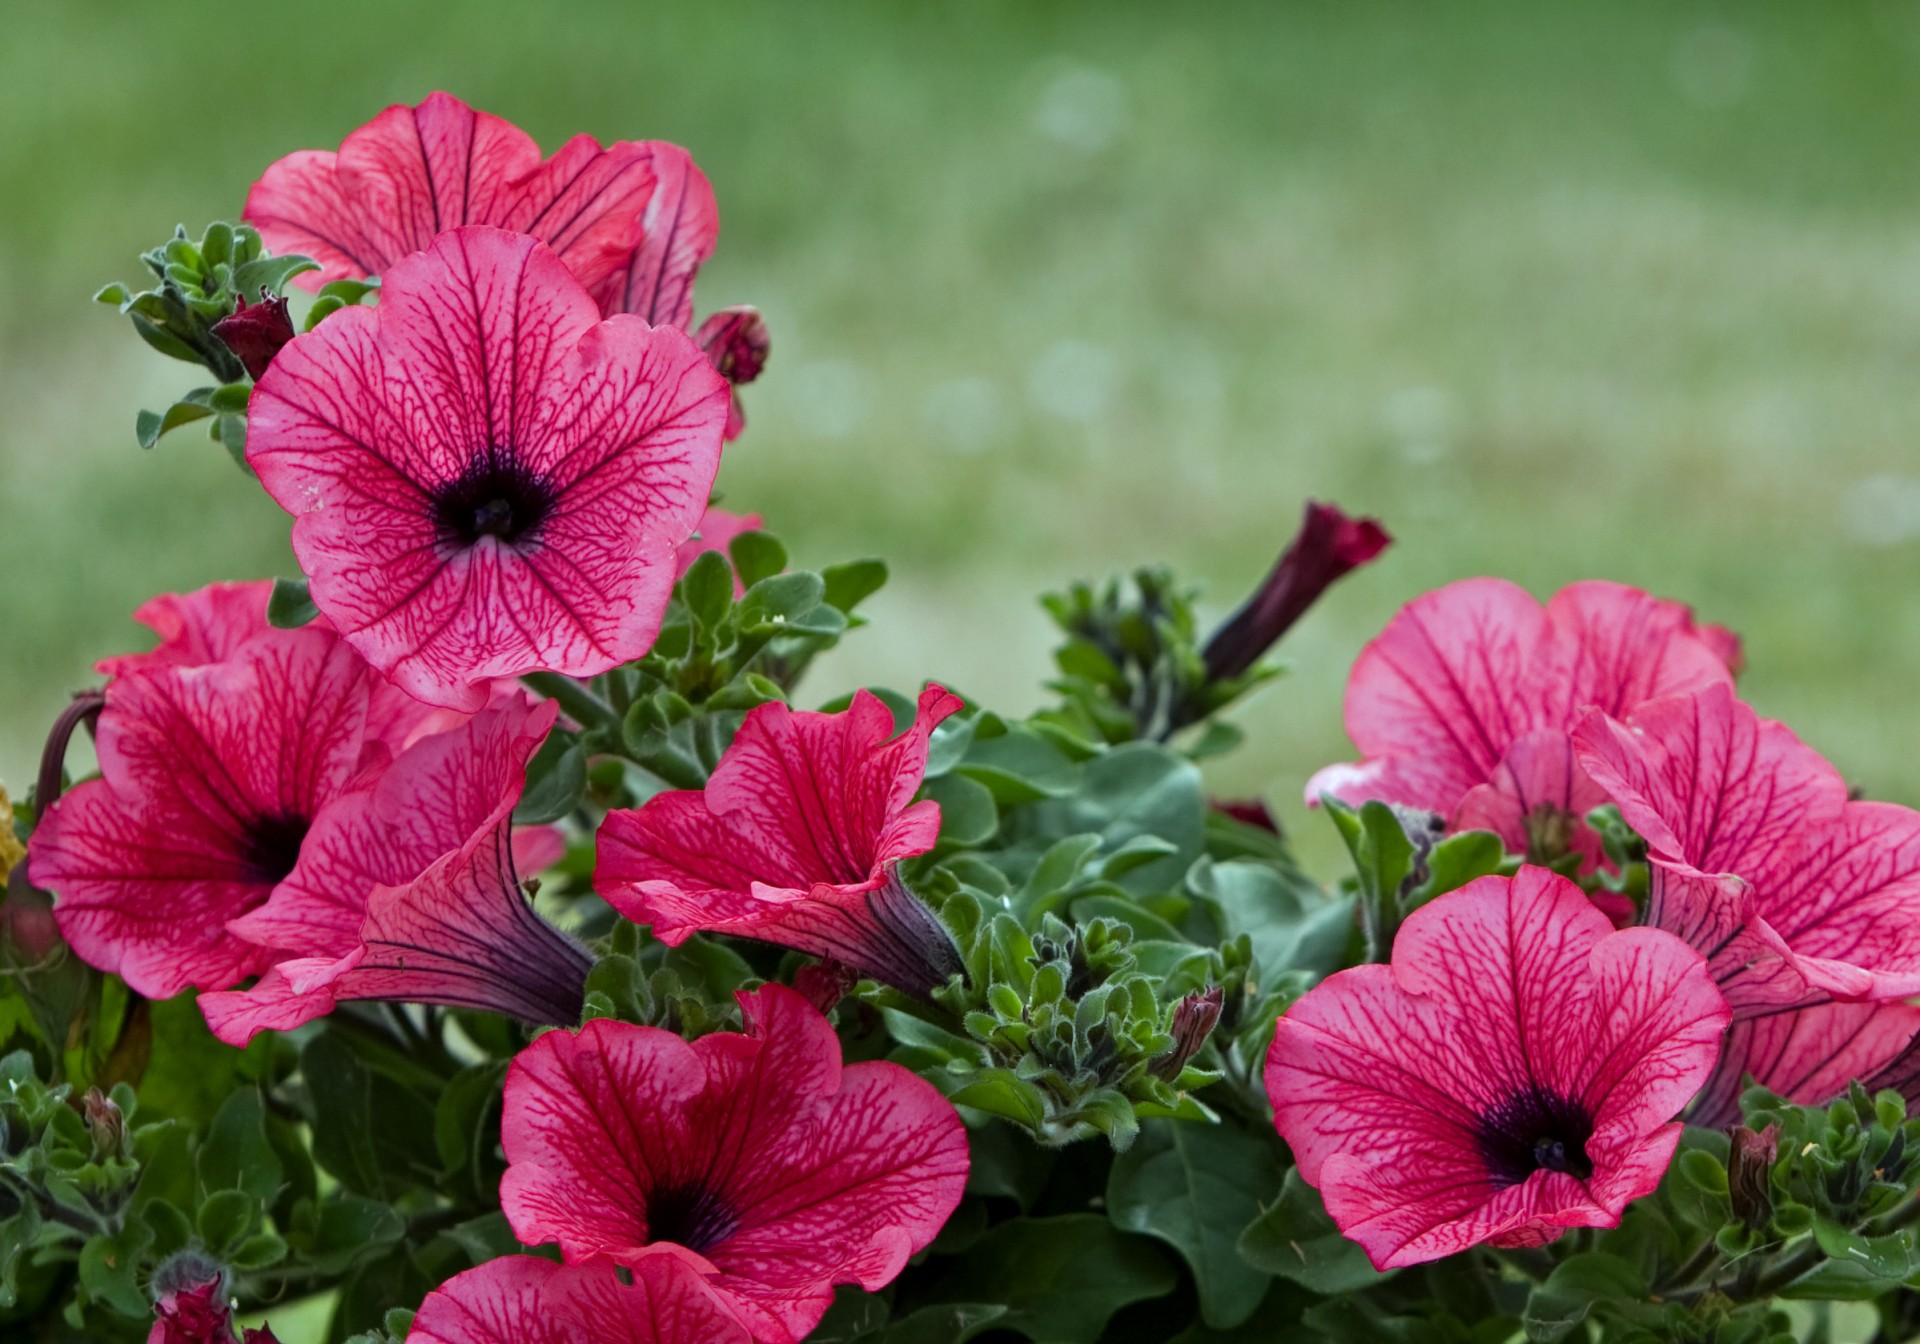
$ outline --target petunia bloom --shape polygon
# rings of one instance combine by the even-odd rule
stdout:
[[[1723,655],[1738,646],[1723,632],[1697,627],[1686,607],[1613,582],[1582,582],[1560,590],[1544,607],[1523,589],[1502,579],[1480,578],[1451,584],[1408,603],[1363,651],[1349,678],[1345,702],[1346,730],[1367,760],[1323,768],[1307,784],[1310,804],[1326,793],[1353,804],[1375,799],[1440,813],[1454,829],[1488,829],[1500,835],[1511,850],[1544,864],[1576,850],[1590,866],[1602,857],[1598,838],[1581,818],[1606,797],[1574,760],[1568,734],[1590,707],[1621,716],[1648,699],[1732,681]]]
[[[927,1246],[961,1199],[969,1167],[967,1139],[958,1115],[931,1085],[891,1062],[842,1063],[839,1041],[828,1021],[796,992],[777,984],[739,995],[747,1032],[711,1034],[689,1043],[669,1031],[605,1020],[591,1022],[578,1033],[548,1032],[516,1057],[506,1081],[501,1138],[509,1163],[501,1188],[502,1207],[517,1237],[529,1245],[555,1241],[569,1265],[608,1260],[633,1268],[668,1257],[696,1268],[762,1344],[789,1344],[813,1329],[841,1283],[876,1291],[897,1277],[911,1255]]]
[[[1896,1000],[1920,994],[1920,812],[1886,803],[1851,801],[1840,773],[1781,723],[1762,720],[1725,687],[1648,702],[1622,722],[1594,713],[1574,735],[1584,768],[1619,805],[1623,818],[1647,841],[1650,870],[1648,922],[1681,935],[1712,958],[1716,975],[1738,1011],[1838,999]]]
[[[1210,677],[1217,680],[1249,672],[1267,649],[1298,621],[1329,586],[1348,573],[1374,560],[1391,544],[1391,537],[1374,519],[1348,517],[1338,507],[1309,500],[1299,529],[1256,592],[1210,637],[1202,654]]]
[[[865,690],[842,713],[797,712],[778,702],[751,710],[704,789],[656,794],[639,809],[610,811],[600,830],[595,887],[620,912],[674,946],[702,930],[749,937],[832,958],[909,992],[925,994],[960,969],[958,954],[942,924],[898,879],[898,863],[933,848],[940,828],[939,804],[912,800],[924,776],[929,738],[935,726],[962,707],[959,698],[932,684],[920,696],[913,726],[894,737],[892,711]]]
[[[425,1298],[407,1338],[409,1344],[752,1344],[747,1330],[690,1264],[667,1255],[644,1258],[625,1276],[611,1263],[564,1267],[533,1256],[506,1256],[489,1261],[450,1280]]]
[[[1920,1058],[1913,1045],[1920,1028],[1920,1010],[1903,1002],[1823,1002],[1795,1008],[1765,1010],[1736,1020],[1726,1035],[1716,1067],[1687,1112],[1689,1124],[1720,1129],[1740,1119],[1739,1096],[1754,1082],[1799,1105],[1824,1105],[1845,1092],[1853,1079],[1867,1079],[1875,1090],[1889,1086],[1920,1101]]]
[[[464,225],[485,225],[533,236],[551,247],[606,313],[635,312],[651,324],[689,325],[693,277],[713,247],[719,225],[711,188],[683,149],[663,142],[619,142],[604,148],[590,136],[577,135],[546,161],[532,138],[510,123],[438,91],[414,107],[394,105],[346,138],[338,152],[299,151],[272,164],[250,192],[244,215],[274,252],[305,254],[322,268],[295,279],[309,289],[334,280],[384,276],[401,258],[429,247],[440,232]]]
[[[482,1008],[538,1024],[566,1025],[578,1020],[590,955],[534,913],[521,889],[511,815],[524,787],[526,765],[554,722],[556,705],[508,695],[458,729],[423,738],[375,782],[324,813],[307,840],[306,873],[282,885],[261,908],[231,922],[230,929],[281,954],[251,989],[202,995],[199,1004],[216,1036],[243,1045],[262,1029],[288,1030],[332,1010],[341,1000],[374,999]],[[521,837],[522,852],[543,837]]]
[[[34,884],[56,894],[59,929],[85,961],[118,974],[148,997],[166,998],[188,987],[218,990],[265,969],[272,952],[229,931],[227,922],[263,905],[281,883],[303,880],[307,834],[328,807],[360,786],[367,771],[387,761],[392,749],[374,709],[391,689],[347,646],[325,629],[301,629],[246,641],[223,661],[201,665],[174,662],[116,676],[107,689],[95,740],[101,776],[78,785],[49,808],[35,833],[28,862]]]
[[[1530,865],[1511,878],[1483,877],[1420,908],[1401,926],[1389,965],[1365,965],[1334,974],[1296,1002],[1278,1024],[1264,1074],[1278,1129],[1339,1228],[1381,1269],[1430,1261],[1480,1243],[1538,1246],[1570,1227],[1616,1225],[1628,1202],[1655,1189],[1681,1135],[1674,1117],[1709,1076],[1730,1013],[1700,954],[1663,930],[1615,930],[1573,882]]]
[[[380,306],[342,310],[283,350],[251,395],[247,456],[266,490],[295,517],[292,542],[318,608],[369,662],[422,701],[472,712],[485,703],[489,682],[539,669],[587,677],[638,657],[652,645],[672,589],[676,549],[697,526],[717,470],[729,388],[684,333],[621,315],[602,322],[590,296],[546,246],[524,235],[468,226],[449,231],[385,272]]]

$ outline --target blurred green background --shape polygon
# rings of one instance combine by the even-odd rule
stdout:
[[[1870,793],[1920,804],[1920,621],[1913,612],[1920,529],[1920,6],[1910,3],[1040,4],[415,5],[351,3],[8,5],[0,71],[0,778],[24,787],[45,726],[97,656],[142,642],[126,615],[144,596],[220,578],[291,572],[284,516],[193,427],[142,453],[133,416],[194,384],[196,371],[152,355],[91,295],[173,227],[236,214],[260,168],[296,147],[330,147],[384,105],[445,87],[556,145],[572,131],[688,144],[719,190],[724,232],[699,288],[700,311],[749,300],[768,312],[775,352],[721,476],[731,506],[762,512],[803,564],[882,554],[896,579],[811,690],[938,677],[1003,709],[1033,706],[1049,664],[1039,589],[1143,562],[1173,562],[1224,612],[1267,567],[1310,494],[1381,516],[1400,540],[1384,561],[1341,587],[1285,644],[1297,672],[1241,712],[1252,745],[1217,768],[1218,788],[1294,801],[1309,771],[1346,753],[1339,690],[1354,653],[1405,598],[1465,574],[1505,573],[1543,593],[1577,577],[1611,576],[1683,598],[1748,637],[1747,694],[1829,753]]]

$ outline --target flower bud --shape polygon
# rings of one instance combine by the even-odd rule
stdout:
[[[94,1144],[96,1159],[119,1157],[124,1152],[126,1137],[125,1117],[117,1104],[97,1088],[90,1088],[83,1099],[83,1111],[85,1120]]]
[[[1214,812],[1246,825],[1277,834],[1280,828],[1270,809],[1262,799],[1216,799],[1209,799],[1209,807]]]
[[[1733,1127],[1728,1131],[1731,1140],[1728,1167],[1729,1198],[1734,1218],[1749,1229],[1764,1229],[1771,1221],[1774,1213],[1770,1177],[1778,1150],[1779,1126],[1770,1124],[1758,1133],[1743,1125]]]
[[[746,419],[737,388],[756,379],[764,367],[770,351],[770,337],[764,320],[755,308],[741,306],[721,310],[709,316],[701,325],[695,337],[697,344],[705,351],[712,366],[728,380],[733,390],[724,437],[728,442],[734,439],[745,429]]]
[[[1170,1030],[1173,1046],[1150,1063],[1149,1070],[1154,1076],[1171,1083],[1177,1079],[1190,1061],[1196,1056],[1216,1027],[1222,1014],[1225,993],[1218,985],[1190,995],[1176,1005]]]
[[[1350,518],[1335,506],[1308,501],[1300,529],[1259,588],[1210,638],[1203,652],[1208,678],[1217,681],[1242,675],[1294,624],[1329,586],[1344,575],[1376,558],[1391,543],[1391,537],[1375,520]]]
[[[237,309],[230,315],[213,324],[212,330],[243,364],[249,376],[257,382],[280,350],[293,339],[296,333],[288,311],[288,301],[283,297],[270,296],[263,291],[260,301],[250,304],[241,296]]]

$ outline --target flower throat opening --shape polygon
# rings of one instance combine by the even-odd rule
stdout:
[[[725,1239],[735,1228],[736,1218],[718,1194],[700,1182],[684,1182],[660,1187],[649,1193],[646,1200],[647,1237],[649,1242],[671,1242],[702,1253]]]
[[[468,548],[491,536],[510,546],[528,538],[550,514],[555,498],[547,485],[508,456],[490,454],[475,461],[459,478],[438,488],[433,500],[436,522],[444,540]]]
[[[310,826],[308,819],[294,814],[275,814],[254,819],[247,827],[241,842],[240,862],[246,879],[263,885],[276,885],[290,875],[297,863],[301,847]]]
[[[1594,1170],[1585,1146],[1593,1131],[1593,1120],[1578,1103],[1535,1090],[1510,1098],[1482,1116],[1477,1132],[1478,1145],[1495,1183],[1503,1187],[1520,1184],[1538,1170],[1558,1171],[1582,1180],[1590,1178]]]

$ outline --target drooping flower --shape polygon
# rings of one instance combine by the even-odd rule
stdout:
[[[372,712],[384,689],[379,677],[352,650],[325,629],[301,629],[246,641],[224,660],[199,666],[164,660],[146,670],[119,673],[108,687],[96,739],[101,777],[84,782],[49,807],[34,836],[28,864],[34,884],[56,894],[59,929],[86,962],[121,975],[142,994],[163,999],[190,987],[221,989],[265,968],[271,951],[228,931],[227,922],[261,906],[281,883],[304,878],[305,839],[325,809],[360,786],[367,771],[385,763],[391,750]]]
[[[750,306],[737,306],[712,313],[695,332],[696,343],[706,352],[711,363],[734,388],[725,438],[731,442],[744,430],[746,421],[738,390],[740,386],[755,380],[763,370],[770,352],[770,336],[765,322],[758,310]]]
[[[608,1260],[633,1268],[666,1257],[694,1266],[762,1344],[788,1344],[813,1329],[840,1283],[881,1289],[931,1240],[960,1201],[969,1166],[966,1136],[958,1115],[933,1087],[898,1065],[875,1061],[842,1067],[839,1039],[824,1017],[793,990],[775,984],[739,996],[747,1032],[711,1034],[691,1043],[660,1029],[596,1019],[576,1034],[548,1032],[515,1058],[505,1088],[502,1140],[509,1164],[501,1189],[502,1207],[517,1236],[528,1245],[556,1241],[569,1265]]]
[[[612,810],[601,826],[595,887],[613,906],[673,946],[702,930],[755,938],[838,960],[908,992],[925,994],[960,969],[957,951],[942,924],[898,878],[899,861],[932,849],[940,828],[938,803],[911,801],[924,776],[930,734],[963,703],[938,685],[929,685],[920,697],[913,726],[894,737],[892,712],[865,690],[841,713],[797,712],[778,702],[751,711],[704,789],[662,792],[636,810]]]
[[[1920,812],[1886,803],[1850,801],[1840,773],[1782,724],[1764,720],[1723,686],[1650,701],[1621,721],[1596,712],[1573,735],[1581,765],[1619,806],[1622,816],[1647,843],[1650,870],[1647,922],[1681,936],[1710,958],[1714,974],[1740,1017],[1828,999],[1896,1000],[1920,993]]]
[[[1681,1133],[1675,1117],[1709,1075],[1730,1013],[1699,954],[1663,930],[1615,930],[1573,882],[1530,865],[1512,878],[1483,877],[1420,908],[1400,928],[1389,965],[1365,965],[1334,974],[1297,1001],[1278,1024],[1264,1075],[1279,1130],[1340,1229],[1382,1269],[1433,1260],[1476,1244],[1539,1245],[1570,1227],[1616,1225],[1627,1203],[1657,1186]]]
[[[1460,581],[1414,600],[1363,650],[1348,681],[1345,708],[1346,730],[1367,760],[1323,768],[1307,784],[1309,803],[1328,793],[1352,804],[1375,799],[1438,812],[1456,829],[1489,829],[1500,835],[1511,850],[1543,864],[1577,850],[1589,865],[1600,861],[1600,843],[1582,817],[1606,797],[1574,760],[1568,733],[1590,707],[1621,716],[1650,698],[1731,682],[1723,655],[1734,645],[1725,633],[1698,627],[1685,607],[1609,581],[1580,582],[1559,591],[1544,607],[1523,589],[1503,580],[1485,578]]]
[[[509,1256],[491,1260],[446,1282],[424,1300],[408,1336],[408,1344],[752,1344],[747,1330],[690,1264],[670,1256],[649,1256],[633,1266],[626,1279],[612,1262],[567,1267],[533,1256]]]
[[[758,514],[736,514],[714,507],[708,507],[703,513],[697,530],[692,537],[678,548],[676,555],[676,578],[683,577],[700,555],[709,552],[717,552],[731,561],[728,548],[735,537],[761,528],[764,519]],[[744,595],[744,586],[735,572],[735,599]]]
[[[269,494],[295,517],[293,543],[317,606],[366,659],[421,701],[471,711],[484,703],[490,681],[540,669],[587,677],[639,656],[651,646],[672,588],[675,550],[695,529],[711,489],[727,410],[727,386],[685,334],[620,315],[602,322],[590,297],[547,247],[523,235],[470,226],[441,234],[428,249],[391,264],[378,308],[343,309],[284,349],[251,395],[247,456]]]
[[[1203,655],[1209,677],[1217,680],[1244,674],[1312,605],[1339,578],[1379,557],[1392,540],[1375,519],[1347,517],[1338,507],[1309,500],[1299,530],[1255,593],[1208,639]]]
[[[282,884],[261,908],[231,922],[232,931],[278,951],[276,963],[248,990],[206,994],[198,1001],[216,1037],[242,1046],[262,1029],[287,1030],[329,1012],[341,1001],[371,999],[482,1008],[547,1026],[577,1022],[589,955],[534,913],[521,889],[517,857],[544,843],[544,835],[514,837],[510,817],[524,787],[526,766],[554,722],[557,706],[515,694],[492,705],[465,726],[418,741],[370,787],[352,795],[324,813],[308,838],[301,876]]]
[[[295,280],[310,289],[334,280],[384,275],[396,261],[430,246],[438,233],[463,225],[486,225],[530,235],[549,245],[607,312],[636,312],[654,324],[688,325],[694,273],[712,249],[718,226],[710,186],[681,148],[660,142],[619,142],[604,148],[589,135],[577,135],[544,162],[536,142],[512,124],[438,91],[413,108],[396,104],[347,137],[338,152],[299,151],[272,164],[251,190],[243,216],[275,252],[305,254],[322,267]]]

